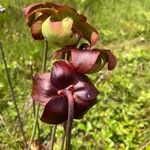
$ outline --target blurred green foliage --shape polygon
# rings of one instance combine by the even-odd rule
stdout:
[[[149,150],[150,148],[150,54],[149,50],[150,46],[150,0],[136,0],[132,1],[128,0],[73,0],[75,1],[67,0],[55,0],[55,2],[60,2],[72,6],[82,13],[86,15],[91,23],[98,29],[101,37],[100,42],[96,45],[102,48],[111,48],[118,58],[118,66],[114,71],[110,72],[105,69],[99,73],[91,76],[97,87],[101,93],[98,99],[99,103],[91,109],[83,119],[75,122],[74,126],[72,139],[73,149],[76,150],[138,150],[142,149]],[[30,138],[33,121],[32,101],[30,97],[31,87],[32,87],[31,66],[34,72],[39,72],[41,67],[42,57],[43,42],[36,41],[32,40],[29,30],[25,24],[23,19],[22,10],[24,6],[33,2],[35,0],[1,0],[0,4],[6,8],[6,12],[4,14],[0,14],[0,39],[3,43],[5,53],[14,88],[17,96],[17,100],[22,117],[28,139]],[[20,132],[13,103],[10,94],[5,71],[2,59],[0,55],[0,124],[0,149],[21,149],[22,138]],[[47,138],[49,134],[49,126],[40,122],[42,129],[42,137]],[[55,150],[59,149],[62,129],[60,126],[57,132]],[[50,70],[50,64],[47,69]],[[50,53],[48,58],[50,61]]]

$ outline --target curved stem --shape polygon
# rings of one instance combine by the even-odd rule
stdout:
[[[66,92],[66,93],[68,100],[68,117],[66,131],[66,150],[70,150],[71,148],[70,141],[71,143],[71,131],[73,122],[74,114],[74,101],[73,96],[71,90],[67,89]]]
[[[56,130],[57,129],[57,125],[53,125],[51,136],[51,138],[49,150],[53,150],[54,143]]]
[[[38,103],[35,115],[35,118],[33,128],[32,133],[29,144],[28,149],[29,150],[30,150],[31,145],[35,134],[37,125],[40,124],[38,122],[39,110],[40,106]],[[47,55],[48,51],[48,43],[49,42],[45,41],[44,49],[43,58],[42,68],[42,72],[45,72],[46,70]]]
[[[8,69],[7,64],[5,57],[5,54],[3,50],[2,44],[0,41],[0,50],[2,54],[2,58],[4,62],[5,69],[6,71],[7,79],[9,86],[11,94],[14,104],[17,114],[17,115],[19,122],[20,128],[24,142],[24,146],[27,147],[25,134],[23,128],[23,124],[21,118],[20,112],[18,107],[16,98],[12,84],[10,76]]]

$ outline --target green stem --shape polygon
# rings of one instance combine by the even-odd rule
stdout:
[[[32,104],[33,108],[33,115],[35,119],[36,113],[36,104],[34,100]],[[38,135],[38,139],[40,136],[40,126],[38,121],[37,122]],[[30,67],[31,71],[31,76],[33,79],[33,71],[34,73],[33,68],[32,63]]]
[[[36,109],[35,105],[35,101],[34,100],[32,104],[33,110],[33,115],[35,118]],[[30,67],[31,75],[31,80],[33,77],[33,67],[31,63]]]
[[[51,136],[51,138],[49,150],[53,150],[55,138],[56,128],[57,130],[57,125],[53,125]]]
[[[27,147],[25,134],[23,128],[23,124],[21,118],[20,112],[18,107],[16,97],[14,92],[14,88],[13,88],[10,76],[8,69],[7,64],[5,57],[5,53],[4,53],[2,44],[0,41],[0,49],[2,54],[2,58],[4,62],[5,69],[7,77],[7,79],[9,86],[11,94],[14,104],[17,114],[18,120],[19,120],[19,124],[23,139],[24,143],[24,146]]]
[[[67,89],[66,92],[66,93],[68,100],[68,117],[66,129],[66,150],[70,150],[71,148],[70,141],[71,143],[71,132],[74,116],[74,101],[73,96],[71,90]]]
[[[35,118],[33,128],[32,133],[29,144],[28,149],[29,150],[30,150],[31,145],[34,138],[35,132],[36,132],[36,128],[38,124],[38,120],[39,112],[40,105],[38,103],[35,115]],[[49,42],[45,41],[44,51],[43,56],[42,71],[43,72],[47,71],[46,70],[47,55],[48,51],[48,43]]]
[[[42,72],[45,72],[46,70],[47,57],[48,51],[48,41],[45,41],[44,49],[43,60],[42,68]]]
[[[65,129],[64,132],[62,136],[61,145],[61,149],[59,150],[63,150],[64,148],[65,138],[66,134],[65,136]]]

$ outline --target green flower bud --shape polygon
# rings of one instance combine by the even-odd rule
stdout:
[[[71,18],[67,17],[65,18],[61,21],[52,22],[50,17],[49,17],[43,22],[42,27],[42,33],[45,39],[49,41],[49,42],[58,46],[75,45],[79,38],[79,36],[77,36],[72,32],[73,20]]]

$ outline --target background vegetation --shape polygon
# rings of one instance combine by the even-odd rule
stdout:
[[[101,92],[101,94],[98,98],[99,103],[90,110],[84,118],[84,119],[74,122],[73,136],[72,138],[73,150],[138,150],[143,149],[150,150],[150,54],[149,50],[150,46],[150,0],[90,0],[59,0],[59,2],[72,6],[87,16],[89,20],[98,30],[101,37],[100,41],[97,45],[97,47],[112,49],[118,59],[118,64],[115,70],[111,72],[105,70],[92,76],[93,81],[95,82],[97,87]],[[34,72],[41,71],[43,42],[34,41],[31,37],[30,32],[24,22],[22,12],[22,8],[36,0],[0,0],[0,4],[6,8],[6,14],[0,14],[0,40],[3,44],[9,69],[13,83],[13,86],[17,96],[17,100],[23,121],[25,131],[28,141],[30,138],[34,118],[33,114],[32,103],[30,96],[32,84],[31,73],[31,64],[32,64]],[[3,61],[0,53],[0,149],[7,150],[15,150],[22,149],[22,139],[19,128],[15,110],[10,93],[7,81]],[[49,140],[50,126],[40,122],[42,129],[41,134],[42,138],[45,143]],[[56,139],[55,149],[59,150],[62,131],[61,125],[58,129]],[[50,70],[50,64],[47,69]],[[48,46],[52,49],[51,45]]]

